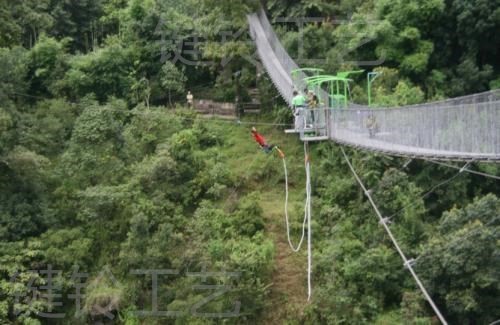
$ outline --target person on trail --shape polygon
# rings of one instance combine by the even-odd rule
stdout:
[[[192,91],[188,91],[188,93],[186,97],[187,101],[188,108],[193,108],[194,106],[194,97],[192,93],[190,92]]]
[[[295,90],[293,93],[292,105],[293,107],[295,119],[295,130],[299,130],[303,128],[304,126],[304,120],[301,116],[301,112],[306,106],[306,98],[304,95],[300,94]]]
[[[260,146],[264,151],[267,154],[271,153],[273,150],[277,150],[277,151],[281,158],[285,157],[283,152],[278,148],[278,146],[272,144],[268,144],[266,140],[262,135],[258,133],[255,127],[252,127],[251,131],[252,135],[255,140]]]

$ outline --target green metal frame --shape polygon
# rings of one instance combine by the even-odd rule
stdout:
[[[317,75],[322,72],[324,72],[324,70],[323,69],[315,68],[299,68],[301,69],[296,69],[291,71],[292,76],[296,76],[298,73],[303,72],[312,72],[316,75]]]
[[[303,68],[299,69],[296,69],[291,72],[292,78],[295,82],[301,72],[302,72],[308,75],[313,75],[303,79],[307,86],[307,89],[315,89],[316,94],[327,83],[328,101],[328,107],[333,108],[347,107],[349,100],[349,82],[354,81],[348,77],[350,76],[360,74],[366,71],[364,70],[342,71],[337,73],[336,75],[322,75],[323,69],[313,68]],[[373,72],[368,74],[368,84],[369,89],[368,91],[369,103],[371,106],[371,82],[373,82],[378,74]]]
[[[316,76],[321,75],[319,74],[325,71],[323,69],[313,68],[299,68],[301,69],[296,69],[291,72],[293,82],[295,83],[293,84],[297,84],[299,80],[297,79],[299,78],[298,75],[302,72],[304,72],[306,75],[311,74],[314,76]]]
[[[329,101],[328,106],[332,108],[340,108],[342,103],[344,107],[348,107],[349,87],[349,83],[353,80],[346,78],[337,76],[329,75],[320,75],[306,78],[303,80],[307,83],[308,87],[314,87],[321,88],[324,84],[328,84],[329,97]]]
[[[337,77],[343,78],[347,78],[351,75],[361,74],[362,73],[366,71],[364,70],[355,70],[351,71],[347,71],[339,72],[337,73]]]
[[[347,78],[351,75],[363,73],[365,70],[339,72],[337,75],[321,75],[322,69],[306,68],[302,69],[299,69],[292,71],[292,78],[295,82],[300,72],[308,72],[313,75],[303,79],[306,85],[307,89],[315,89],[316,94],[320,94],[319,90],[323,88],[326,84],[328,98],[324,99],[329,103],[325,105],[329,108],[347,108],[348,106],[350,93],[348,84],[354,80]],[[316,141],[325,137],[325,135],[318,137],[318,129],[314,128],[313,133],[307,133],[302,130],[301,134],[301,138],[304,142],[309,140]],[[324,110],[325,118],[327,120],[328,112]],[[318,117],[316,117],[316,123]]]

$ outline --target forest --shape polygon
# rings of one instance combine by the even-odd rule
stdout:
[[[283,44],[292,56],[330,72],[360,69],[382,73],[373,88],[373,104],[381,107],[410,105],[500,89],[500,0],[184,0],[0,0],[0,324],[393,324],[440,324],[404,265],[343,158],[341,145],[328,141],[311,144],[312,179],[313,297],[307,302],[306,252],[292,253],[287,245],[284,215],[285,188],[282,162],[275,154],[265,154],[251,138],[252,125],[286,152],[290,190],[290,213],[293,241],[300,240],[306,190],[302,141],[284,133],[284,124],[293,122],[292,113],[259,65],[246,16],[262,7],[273,22]],[[398,158],[346,147],[352,162],[385,217],[390,215],[391,229],[407,255],[414,259],[414,268],[449,324],[496,324],[500,318],[500,170],[498,164],[471,162],[467,168],[496,178],[461,172],[461,164],[448,162],[459,170],[417,159]],[[261,113],[235,121],[201,117],[185,103],[188,90],[198,99],[227,102],[259,100]],[[353,101],[367,104],[366,79],[354,77]],[[300,28],[292,21],[306,17],[315,18]],[[359,62],[371,61],[384,58],[378,65],[360,66]]]

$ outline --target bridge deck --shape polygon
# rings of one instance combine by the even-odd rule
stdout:
[[[438,150],[397,144],[377,139],[376,136],[372,138],[367,134],[362,134],[344,129],[340,129],[331,133],[334,134],[329,138],[338,143],[371,151],[400,156],[420,158],[452,160],[461,161],[477,160],[486,161],[499,161],[500,159],[499,155],[495,154],[481,154],[479,155],[474,153],[450,151],[446,150]]]

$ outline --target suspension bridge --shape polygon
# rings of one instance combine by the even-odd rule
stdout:
[[[312,120],[297,131],[303,141],[318,141],[331,140],[341,144],[390,155],[438,160],[500,162],[500,90],[418,105],[399,107],[374,108],[350,103],[344,108],[331,108],[329,104],[314,110],[303,110],[304,120]],[[256,44],[258,54],[263,65],[275,86],[288,105],[292,106],[293,90],[303,90],[307,85],[306,81],[309,76],[300,69],[281,44],[264,11],[248,15],[251,36]],[[318,88],[317,93],[322,103],[331,103],[331,96],[324,89]]]

